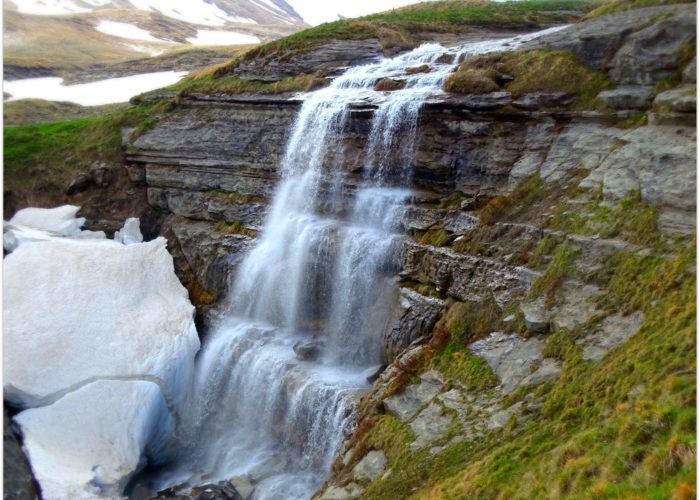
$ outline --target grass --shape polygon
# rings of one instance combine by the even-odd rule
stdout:
[[[552,228],[572,233],[591,235],[597,234],[604,238],[617,238],[635,244],[647,246],[658,247],[662,245],[664,240],[658,229],[658,210],[643,200],[639,192],[634,192],[627,198],[615,203],[605,203],[601,193],[596,193],[583,211],[578,208],[573,208],[567,204],[565,200],[557,204],[553,216],[548,225]]]
[[[447,327],[451,335],[452,341],[458,345],[465,346],[483,337],[499,328],[502,311],[493,298],[489,298],[480,302],[457,302],[451,306],[446,316]]]
[[[257,233],[255,230],[245,227],[239,219],[231,223],[227,223],[226,221],[221,221],[216,224],[214,228],[217,232],[228,234],[236,234],[243,235],[251,237],[256,237]]]
[[[643,310],[645,319],[638,332],[626,343],[613,349],[601,362],[585,362],[564,331],[551,336],[545,346],[546,354],[564,361],[560,380],[535,389],[534,395],[544,401],[541,413],[515,433],[492,433],[482,441],[458,443],[435,455],[415,453],[396,463],[388,477],[375,481],[367,491],[365,498],[487,498],[510,499],[551,498],[695,498],[696,462],[696,364],[696,309],[695,244],[689,244],[673,259],[648,258],[625,254],[609,265],[608,296],[612,307]],[[449,358],[453,353],[447,348],[437,359]]]
[[[688,0],[609,0],[588,13],[585,17],[590,19],[613,13],[647,7],[685,3],[696,3]]]
[[[537,199],[542,197],[546,189],[546,182],[537,174],[522,180],[508,196],[497,196],[488,201],[479,211],[478,215],[482,224],[487,225],[491,225],[502,219],[508,215],[512,215],[514,211],[521,207],[526,207],[530,205]]]
[[[217,94],[241,94],[245,93],[278,94],[289,92],[306,92],[327,85],[328,81],[318,74],[304,74],[286,78],[276,82],[266,82],[247,80],[234,76],[217,77],[213,75],[200,76],[196,74],[191,77],[185,78],[167,89],[177,91],[182,95],[194,93]]]
[[[107,114],[127,108],[129,104],[112,104],[100,106],[82,106],[76,103],[47,101],[39,99],[24,99],[15,101],[8,101],[4,103],[3,116],[5,126],[20,125],[27,125],[41,123],[47,123],[91,117],[95,117]]]
[[[60,122],[4,127],[4,177],[6,190],[25,189],[36,189],[37,183],[45,183],[49,181],[59,185],[64,184],[78,171],[88,169],[91,164],[98,161],[113,164],[121,163],[123,159],[123,151],[121,145],[121,127],[142,128],[167,112],[168,106],[160,103],[152,105],[141,105],[118,111],[102,116],[74,119]]]
[[[539,92],[563,92],[575,96],[574,107],[581,109],[587,109],[599,106],[596,97],[599,92],[613,85],[604,73],[592,70],[580,63],[574,54],[567,52],[536,50],[526,51],[503,52],[478,56],[466,59],[446,81],[445,90],[458,93],[471,94],[495,91],[500,88],[496,81],[499,75],[505,74],[515,78],[503,87],[512,93],[516,98],[528,93]]]
[[[547,268],[544,272],[533,284],[530,291],[531,298],[535,298],[544,295],[546,303],[551,303],[555,291],[563,282],[565,277],[571,273],[575,261],[580,252],[566,243],[562,243],[556,247],[553,253],[552,258]]]
[[[467,391],[479,391],[489,389],[498,385],[498,379],[486,361],[455,344],[451,343],[437,353],[432,360],[432,366],[440,372],[447,381],[458,383],[464,387]]]
[[[426,231],[422,233],[418,239],[419,243],[426,244],[438,247],[448,246],[451,240],[451,234],[443,228],[434,228]]]

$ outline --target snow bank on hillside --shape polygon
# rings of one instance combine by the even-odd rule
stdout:
[[[120,498],[130,477],[144,465],[143,452],[156,451],[173,429],[173,421],[159,387],[155,383],[144,381],[100,380],[78,389],[51,405],[22,412],[14,420],[20,426],[24,439],[23,444],[35,476],[41,487],[42,497],[47,500],[82,499],[101,497]]]
[[[258,37],[251,35],[228,31],[208,30],[198,30],[196,38],[187,38],[188,42],[194,45],[225,45],[248,44],[258,43],[261,41]]]
[[[255,24],[255,21],[248,18],[230,15],[213,3],[208,2],[204,0],[168,0],[166,3],[161,0],[129,0],[132,5],[141,10],[150,10],[158,12],[166,16],[195,24],[210,26],[221,26],[228,22],[248,23]]]
[[[167,251],[165,239],[159,238],[147,243],[125,245],[109,240],[75,240],[56,238],[52,240],[23,245],[5,258],[3,287],[4,299],[4,362],[3,367],[5,398],[21,406],[33,406],[50,402],[86,380],[108,377],[130,377],[157,381],[174,396],[181,394],[183,385],[189,379],[199,342],[193,320],[193,308],[183,287],[174,274],[172,258]]]
[[[150,32],[132,24],[120,22],[104,20],[101,20],[95,29],[100,32],[113,36],[134,40],[157,42],[164,42],[150,34]]]
[[[55,101],[66,101],[75,103],[85,106],[92,106],[115,103],[126,102],[132,97],[141,93],[171,85],[179,81],[187,72],[181,71],[164,71],[103,80],[93,82],[66,86],[62,84],[63,79],[58,77],[45,77],[8,81],[4,81],[4,91],[13,96],[8,100],[15,100],[33,98]]]

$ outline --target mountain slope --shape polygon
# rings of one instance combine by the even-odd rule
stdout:
[[[297,31],[305,26],[301,17],[283,0],[232,0],[160,2],[153,0],[56,0],[43,2],[36,0],[13,0],[4,3],[5,27],[3,37],[5,48],[5,79],[14,79],[36,76],[69,75],[76,70],[93,68],[161,54],[169,50],[201,45],[227,45],[248,44],[277,38]]]

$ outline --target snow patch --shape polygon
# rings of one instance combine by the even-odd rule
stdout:
[[[132,24],[105,20],[101,20],[95,29],[100,32],[113,36],[134,40],[157,42],[163,41],[150,34],[150,32]]]
[[[64,499],[121,498],[128,479],[144,465],[143,454],[159,450],[174,429],[173,419],[157,384],[145,381],[101,380],[89,384],[67,395],[55,403],[45,407],[23,411],[13,419],[21,428],[24,438],[24,448],[29,458],[35,476],[41,487],[42,497],[47,500]]]
[[[66,86],[62,84],[63,79],[58,77],[51,77],[24,79],[4,82],[4,90],[12,95],[11,100],[30,98],[35,98],[53,101],[66,101],[75,103],[85,106],[91,106],[123,102],[127,102],[130,98],[141,93],[174,84],[188,72],[164,71],[103,80],[94,82]]]
[[[248,18],[230,15],[213,3],[202,0],[168,0],[166,3],[161,0],[128,0],[135,7],[142,10],[158,12],[166,16],[194,24],[210,26],[222,26],[227,22],[250,23],[256,23]]]
[[[227,45],[248,44],[259,43],[260,39],[256,36],[229,31],[207,30],[197,30],[197,38],[188,38],[187,41],[194,45]]]
[[[70,0],[11,0],[16,6],[19,12],[24,14],[41,15],[65,15],[86,12],[90,12],[91,9],[79,6],[78,4]]]
[[[48,232],[53,233],[58,236],[71,236],[80,233],[82,225],[86,222],[86,218],[76,218],[76,216],[81,207],[70,205],[64,205],[59,207],[48,209],[31,207],[19,210],[10,220],[9,223],[18,226],[23,226]]]

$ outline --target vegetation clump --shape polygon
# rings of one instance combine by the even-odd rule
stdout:
[[[320,88],[328,84],[328,80],[319,73],[315,74],[304,74],[293,76],[274,82],[266,82],[243,79],[232,75],[220,77],[213,75],[200,76],[194,74],[169,87],[169,90],[177,91],[181,96],[195,93],[212,94],[232,94],[255,93],[272,95],[290,92],[306,92]]]
[[[485,360],[454,344],[449,344],[435,355],[432,361],[433,367],[439,371],[447,381],[458,383],[464,387],[467,391],[481,391],[495,387],[499,381],[488,364]]]
[[[605,74],[591,69],[581,64],[573,53],[557,51],[535,50],[531,51],[516,51],[487,54],[466,59],[445,83],[445,91],[467,94],[489,92],[500,89],[499,80],[503,74],[513,78],[504,79],[503,88],[511,93],[516,98],[528,93],[541,92],[562,92],[575,96],[574,106],[581,109],[587,109],[597,106],[596,97],[600,91],[610,88],[612,84]]]
[[[530,293],[533,298],[545,296],[546,302],[550,303],[552,299],[554,291],[563,283],[565,277],[569,275],[573,267],[575,261],[580,252],[567,243],[562,243],[556,247],[553,253],[552,258],[546,270],[533,284]]]
[[[648,246],[662,246],[663,238],[658,228],[658,210],[643,200],[639,192],[634,192],[627,198],[615,203],[605,202],[601,193],[596,193],[586,206],[586,210],[572,209],[564,200],[557,204],[552,218],[548,224],[552,228],[568,232],[587,235],[597,234],[604,238],[618,238],[631,243]]]
[[[255,203],[259,204],[266,203],[266,199],[262,196],[251,194],[244,194],[233,191],[213,190],[206,193],[206,197],[209,199],[218,199],[232,203],[243,204]]]
[[[516,212],[519,208],[526,207],[533,204],[535,200],[543,196],[546,189],[546,183],[537,173],[521,181],[511,193],[507,196],[497,196],[488,201],[479,211],[479,217],[482,224],[487,225],[492,225],[507,215],[511,215]]]
[[[447,326],[453,342],[459,345],[465,346],[483,337],[499,328],[502,311],[491,296],[486,299],[478,302],[457,302],[451,306],[446,315]]]
[[[255,230],[245,227],[240,220],[237,220],[231,223],[224,221],[218,222],[215,226],[215,230],[221,233],[230,234],[236,234],[243,235],[251,237],[254,237],[258,234]]]
[[[421,234],[418,241],[423,244],[431,245],[433,246],[440,247],[449,245],[451,238],[451,234],[443,228],[434,228],[428,230]]]
[[[134,127],[137,134],[151,126],[172,109],[165,102],[135,106],[102,116],[75,119],[51,123],[5,127],[4,132],[4,167],[6,188],[12,190],[25,188],[37,182],[54,182],[59,185],[63,184],[76,172],[88,169],[90,165],[97,161],[113,164],[117,164],[123,161],[122,139],[121,132],[122,127]]]

